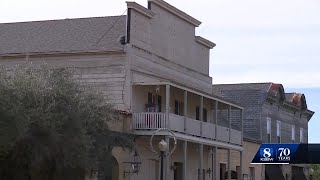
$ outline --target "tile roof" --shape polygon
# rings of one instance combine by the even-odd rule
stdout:
[[[18,23],[0,23],[0,55],[9,54],[32,53],[67,52],[103,51],[114,51],[123,50],[123,46],[118,41],[120,36],[125,35],[126,29],[126,16],[110,16],[108,17],[80,18],[76,19],[51,20],[45,21],[20,22]]]

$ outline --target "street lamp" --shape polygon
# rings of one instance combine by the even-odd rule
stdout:
[[[161,160],[161,167],[160,172],[161,170],[160,175],[160,180],[163,180],[163,163],[164,153],[167,149],[168,146],[166,142],[162,139],[159,143],[160,156]]]
[[[164,157],[168,158],[174,151],[176,148],[177,144],[177,140],[174,133],[170,130],[165,128],[161,128],[157,130],[152,134],[152,135],[150,139],[150,147],[152,152],[157,155],[160,155],[161,163],[161,165],[160,180],[163,180],[164,172],[163,173],[164,169],[163,166]],[[168,142],[164,141],[163,139],[159,142],[158,146],[160,153],[154,149],[153,144],[153,139],[156,134],[160,132],[160,131],[164,131],[162,135],[164,135],[164,134],[168,137],[172,136],[171,137],[173,140],[173,147],[170,151],[169,148]]]

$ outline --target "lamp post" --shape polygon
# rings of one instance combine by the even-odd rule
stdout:
[[[161,160],[160,169],[160,180],[163,180],[164,178],[164,170],[163,166],[164,157],[168,158],[174,151],[176,148],[177,144],[177,140],[174,133],[170,130],[165,128],[161,128],[157,130],[152,134],[152,135],[150,139],[150,147],[152,152],[157,155],[160,155],[160,162]],[[164,131],[164,133],[171,135],[171,137],[173,140],[173,144],[174,144],[172,149],[170,150],[169,151],[168,142],[164,141],[163,139],[159,142],[158,146],[160,153],[154,149],[153,144],[153,138],[156,134],[160,132],[160,131]]]
[[[163,170],[163,165],[164,157],[164,153],[167,149],[167,144],[163,139],[159,142],[159,146],[160,154],[161,163],[160,172],[161,170],[160,175],[160,180],[163,180],[163,173],[164,175]]]

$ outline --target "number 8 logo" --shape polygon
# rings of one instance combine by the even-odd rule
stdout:
[[[263,157],[267,158],[266,157],[268,158],[271,157],[271,152],[270,148],[264,148],[263,153]]]

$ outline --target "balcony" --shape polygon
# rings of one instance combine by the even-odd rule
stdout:
[[[147,112],[141,113],[133,113],[133,129],[138,130],[156,130],[160,128],[167,128],[173,131],[178,133],[182,133],[186,135],[200,137],[212,140],[217,140],[222,142],[226,142],[234,144],[241,145],[242,141],[241,137],[242,135],[241,131],[234,129],[230,129],[226,127],[221,126],[210,123],[188,118],[171,113],[170,112],[168,121],[165,113]]]
[[[161,84],[157,85],[133,85],[133,109],[132,128],[136,134],[145,135],[151,135],[153,131],[163,127],[171,130],[184,139],[204,140],[207,142],[213,142],[226,143],[237,146],[242,145],[242,108],[236,105],[212,96],[208,95],[173,84]]]

